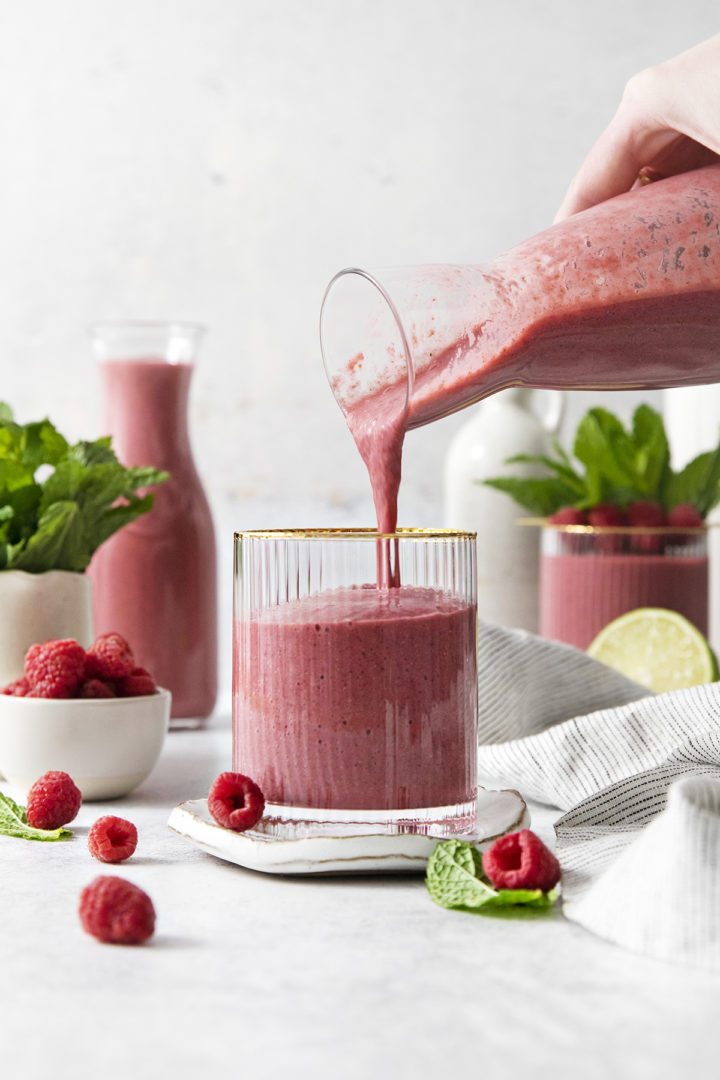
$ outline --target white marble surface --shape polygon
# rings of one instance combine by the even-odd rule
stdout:
[[[189,1078],[222,1075],[353,1080],[472,1075],[490,1078],[548,1073],[565,1078],[655,1080],[717,1070],[716,1016],[720,978],[626,954],[565,921],[559,910],[542,919],[498,919],[441,910],[430,901],[421,877],[303,879],[271,877],[236,868],[191,848],[166,827],[169,810],[183,800],[204,795],[215,775],[230,764],[230,731],[227,719],[216,718],[206,733],[172,733],[153,775],[128,799],[83,806],[70,843],[44,845],[0,837],[0,874],[3,902],[0,936],[3,1005],[0,1015],[0,1059],[4,1075],[25,1078]],[[115,870],[149,891],[159,917],[155,939],[143,949],[103,946],[84,934],[75,915],[79,890],[103,868],[88,855],[85,840],[90,823],[107,811],[131,818],[137,824],[141,840],[135,857]],[[548,839],[553,813],[540,809],[534,826]]]

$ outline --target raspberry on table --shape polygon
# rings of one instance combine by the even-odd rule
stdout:
[[[208,808],[212,816],[221,826],[240,832],[247,830],[256,824],[262,816],[265,804],[264,796],[257,784],[245,775],[228,771],[220,774],[212,784],[208,797]]]
[[[86,680],[96,678],[104,681],[123,678],[131,674],[136,664],[131,648],[125,639],[118,632],[109,632],[97,638],[85,655],[85,674]]]
[[[88,836],[88,847],[91,855],[101,861],[108,863],[115,863],[123,861],[131,856],[135,852],[137,844],[137,830],[134,823],[116,816],[108,815],[99,818],[90,828]]]
[[[131,945],[144,943],[154,932],[156,915],[151,899],[142,889],[125,879],[117,876],[100,875],[82,890],[79,905],[79,915],[83,930],[104,943]]]
[[[533,831],[525,829],[499,838],[482,854],[482,868],[495,889],[521,889],[549,891],[559,882],[561,874],[560,864],[555,856]]]
[[[55,830],[69,823],[76,817],[82,802],[82,793],[66,772],[51,770],[34,782],[28,794],[26,806],[26,812],[28,823],[31,827],[44,830]]]
[[[29,696],[49,698],[67,698],[72,696],[83,676],[85,661],[85,650],[74,639],[63,639],[32,645],[25,654],[24,673],[30,685]]]
[[[13,696],[28,696],[30,689],[30,684],[26,676],[21,676],[1,689],[0,693],[4,695]]]
[[[118,696],[113,686],[108,682],[94,678],[85,681],[80,684],[77,694],[79,698],[110,698]]]
[[[128,697],[149,695],[155,693],[157,689],[155,682],[153,678],[146,669],[139,667],[135,667],[131,673],[119,681],[118,686],[118,696]]]

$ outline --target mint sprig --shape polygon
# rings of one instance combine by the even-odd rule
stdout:
[[[152,508],[154,497],[152,493],[140,493],[147,487],[164,482],[169,474],[150,467],[126,468],[119,463],[108,438],[69,444],[48,419],[23,425],[16,423],[9,405],[0,402],[0,570],[17,569],[38,573],[54,569],[83,572],[87,567],[96,549],[116,531]]]
[[[583,511],[601,503],[610,503],[624,509],[632,502],[642,500],[657,502],[666,512],[680,504],[692,504],[704,518],[720,501],[720,446],[695,458],[678,473],[670,466],[670,450],[662,416],[646,403],[635,409],[629,430],[608,410],[598,407],[589,410],[579,423],[573,443],[574,461],[557,442],[553,444],[553,455],[517,455],[506,460],[507,464],[528,463],[545,468],[545,475],[532,478],[508,477],[491,478],[482,482],[509,495],[524,508],[535,515],[545,517],[569,505]]]
[[[552,907],[559,894],[557,889],[545,894],[542,890],[494,890],[483,871],[480,853],[472,843],[454,839],[438,842],[428,861],[426,877],[427,889],[434,902],[445,908],[489,911],[504,907],[521,906],[536,909],[547,909]]]
[[[18,804],[8,796],[0,793],[0,835],[19,838],[34,841],[54,841],[65,840],[72,836],[72,831],[62,828],[51,830],[43,830],[34,828],[28,824],[25,808]]]

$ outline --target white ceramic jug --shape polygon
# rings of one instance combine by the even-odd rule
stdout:
[[[547,454],[559,427],[564,409],[564,396],[560,391],[510,388],[483,401],[475,407],[470,418],[456,434],[446,454],[444,487],[445,523],[447,527],[477,531],[478,601],[478,618],[500,625],[522,628],[536,633],[538,628],[539,529],[520,526],[516,521],[524,516],[521,508],[507,495],[482,484],[482,480],[503,475],[528,476],[543,474],[535,466],[524,464],[506,466],[506,459],[517,454]]]

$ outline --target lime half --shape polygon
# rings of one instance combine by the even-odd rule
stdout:
[[[638,608],[619,617],[607,625],[597,636],[587,650],[588,654],[655,692],[663,692],[715,681],[718,677],[718,665],[714,654],[706,638],[684,617],[673,611],[660,608]]]

